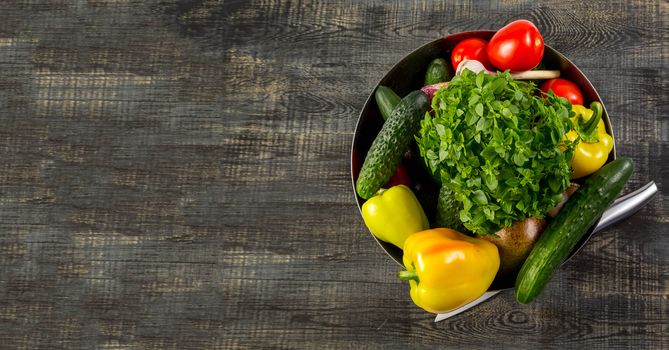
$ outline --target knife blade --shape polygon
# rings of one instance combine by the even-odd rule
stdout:
[[[486,292],[481,296],[477,299],[457,309],[447,313],[442,313],[437,315],[434,322],[438,322],[446,319],[461,313],[491,298],[501,292],[503,290],[499,290],[493,291]]]
[[[657,186],[653,180],[642,187],[615,200],[613,204],[605,211],[591,234],[598,232],[606,228],[627,218],[645,206],[658,191]],[[486,291],[482,296],[459,308],[446,313],[441,313],[437,315],[434,322],[438,322],[449,318],[459,314],[489,299],[504,290]]]

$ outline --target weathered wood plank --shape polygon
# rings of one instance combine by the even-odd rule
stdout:
[[[667,97],[667,3],[659,1],[412,1],[150,1],[104,0],[70,1],[12,0],[0,4],[0,338],[4,349],[85,349],[386,348],[624,348],[660,349],[669,347],[668,232],[669,126]],[[377,82],[393,64],[416,47],[448,33],[500,27],[516,17],[535,21],[548,44],[565,54],[585,72],[598,89],[611,115],[619,154],[631,156],[637,165],[628,190],[655,179],[662,193],[634,217],[593,237],[586,247],[560,271],[537,302],[522,307],[509,291],[466,313],[438,324],[410,302],[407,286],[394,278],[397,268],[369,236],[358,213],[349,175],[350,145],[359,110]]]

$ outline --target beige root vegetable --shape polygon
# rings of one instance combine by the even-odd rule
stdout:
[[[512,226],[504,228],[496,232],[496,235],[481,236],[479,238],[487,240],[494,244],[498,247],[500,255],[500,269],[497,276],[514,276],[518,271],[529,254],[534,244],[544,230],[547,224],[546,220],[535,218],[528,218],[527,220],[515,222]],[[555,217],[569,197],[580,187],[576,184],[571,184],[567,189],[563,195],[563,200],[554,208],[549,211],[549,217]]]
[[[516,274],[529,254],[534,244],[546,226],[546,220],[535,218],[528,218],[527,220],[515,222],[512,226],[501,229],[494,235],[480,236],[479,238],[490,241],[498,247],[500,255],[500,268],[497,276],[512,276]]]

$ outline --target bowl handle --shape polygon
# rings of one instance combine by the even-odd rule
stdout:
[[[593,230],[593,234],[625,219],[635,213],[648,203],[657,192],[657,185],[652,181],[644,186],[615,200],[613,204],[605,211],[596,226]]]

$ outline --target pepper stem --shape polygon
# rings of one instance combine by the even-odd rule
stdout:
[[[417,282],[418,283],[419,282],[419,278],[416,272],[415,271],[401,270],[403,271],[399,271],[397,275],[399,279],[406,281],[413,280]]]
[[[600,120],[601,120],[603,109],[601,103],[595,101],[591,103],[590,108],[593,112],[593,113],[590,119],[586,121],[584,117],[580,115],[575,126],[575,128],[579,135],[582,140],[586,143],[595,143],[599,141],[597,129]]]

